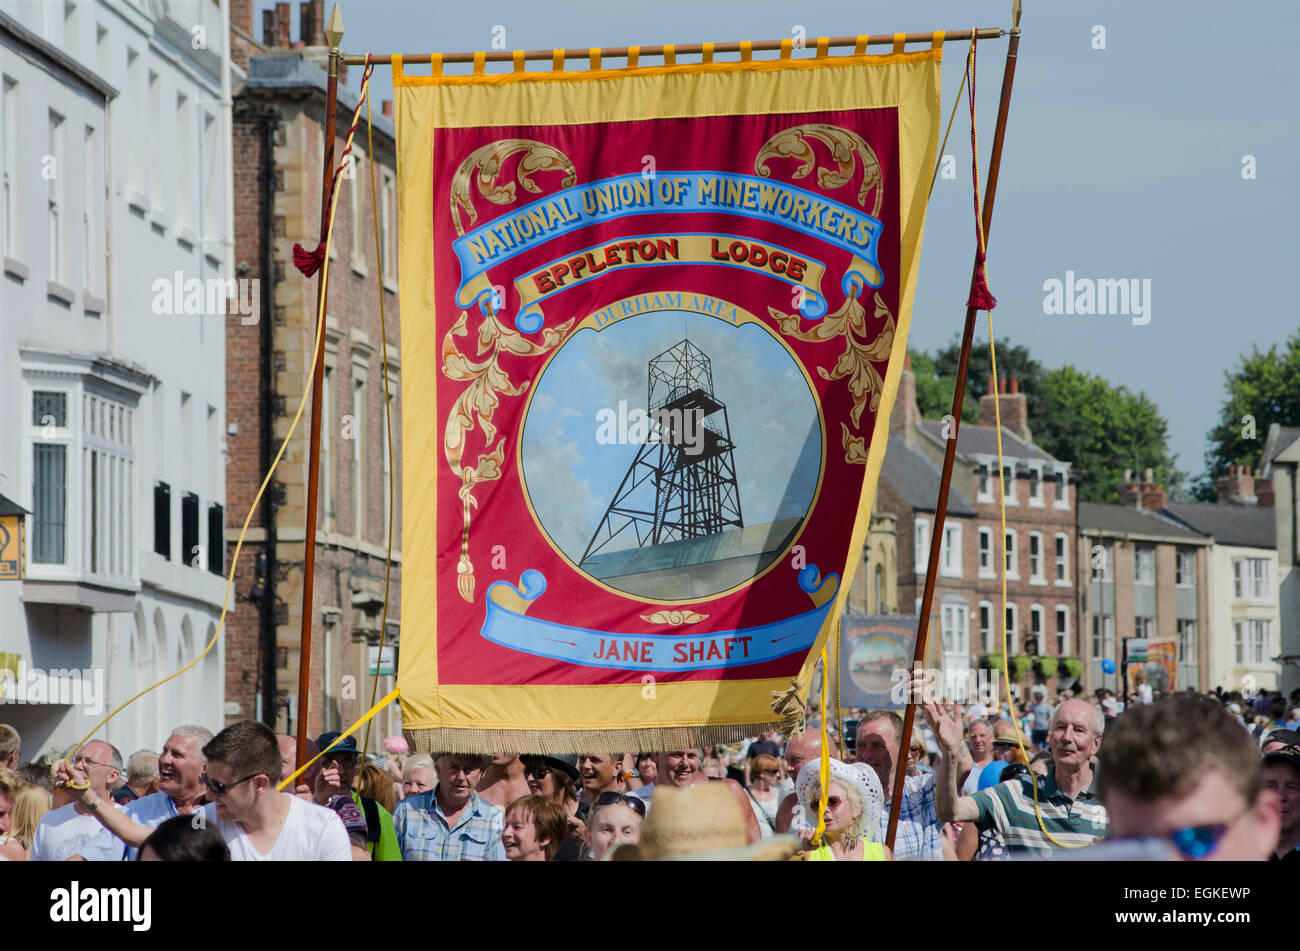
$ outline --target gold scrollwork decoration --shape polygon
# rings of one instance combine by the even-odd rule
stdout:
[[[854,403],[850,416],[854,428],[860,428],[863,409],[878,410],[884,382],[873,364],[887,362],[892,351],[896,330],[896,320],[878,293],[875,297],[875,318],[886,322],[873,336],[867,327],[865,306],[858,296],[865,288],[850,295],[839,309],[804,329],[802,315],[769,307],[769,313],[784,335],[808,342],[823,343],[842,338],[845,346],[833,369],[818,367],[818,375],[830,381],[846,379]],[[758,176],[771,177],[770,160],[777,158],[794,159],[800,163],[791,174],[792,179],[806,178],[816,168],[818,185],[824,190],[840,189],[851,181],[861,160],[863,174],[856,198],[859,205],[866,209],[868,196],[875,191],[869,214],[878,218],[883,199],[883,177],[878,157],[870,145],[858,134],[837,126],[812,122],[786,129],[770,137],[757,153],[754,167]],[[843,440],[846,462],[864,464],[868,458],[863,437],[853,435],[843,426]],[[829,150],[833,166],[820,166],[812,142],[819,142]]]
[[[444,452],[451,471],[462,482],[457,492],[463,506],[463,524],[461,553],[457,568],[458,591],[464,600],[472,602],[475,583],[474,570],[469,554],[471,511],[479,505],[473,491],[478,484],[500,479],[504,463],[506,441],[498,436],[494,415],[503,397],[519,397],[528,390],[529,380],[515,385],[497,362],[503,353],[532,357],[545,355],[561,343],[575,320],[542,330],[542,343],[533,343],[503,324],[495,313],[486,314],[478,329],[477,357],[487,359],[473,360],[461,351],[453,338],[468,336],[468,314],[463,312],[445,336],[442,345],[442,373],[451,380],[468,384],[454,402],[449,413],[444,433]],[[477,425],[482,431],[485,451],[477,455],[473,465],[465,465],[467,436]]]
[[[479,217],[471,198],[471,180],[476,181],[480,193],[486,200],[499,205],[511,204],[517,199],[516,182],[499,180],[503,166],[510,157],[521,152],[525,153],[518,163],[515,172],[517,183],[530,193],[541,194],[541,189],[532,178],[536,173],[550,171],[562,171],[566,173],[560,184],[566,188],[575,184],[577,176],[574,164],[565,154],[553,146],[527,139],[502,139],[476,149],[461,163],[452,179],[451,192],[451,215],[458,235],[464,235],[466,229],[459,212],[463,211],[472,227]]]
[[[840,309],[805,329],[801,329],[802,316],[798,312],[788,313],[769,306],[769,313],[785,335],[808,342],[821,343],[842,337],[845,345],[833,369],[818,367],[817,372],[824,379],[832,381],[846,379],[854,404],[850,417],[855,428],[860,427],[862,411],[868,407],[873,413],[878,409],[883,388],[883,379],[873,364],[887,361],[893,349],[896,327],[895,319],[880,295],[875,294],[875,318],[886,320],[879,332],[870,337],[866,324],[865,309],[854,293],[845,302]],[[845,433],[846,462],[866,463],[865,450],[849,448],[847,427]]]
[[[676,610],[664,609],[647,615],[641,615],[641,619],[651,624],[681,625],[697,623],[707,619],[709,615],[703,615],[687,610]]]
[[[813,123],[789,128],[770,137],[757,154],[754,167],[759,176],[770,177],[769,161],[773,158],[788,158],[797,160],[801,163],[791,176],[795,179],[805,178],[817,165],[817,157],[808,139],[819,141],[829,149],[835,167],[817,167],[817,179],[820,187],[826,191],[841,188],[851,180],[860,158],[863,168],[863,177],[857,195],[858,204],[865,208],[867,196],[874,187],[875,196],[870,215],[878,219],[883,197],[881,166],[874,150],[862,137],[847,129],[827,124]]]

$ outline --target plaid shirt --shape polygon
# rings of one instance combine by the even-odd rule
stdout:
[[[483,800],[474,793],[454,828],[450,825],[437,800],[435,789],[402,799],[393,815],[393,822],[403,861],[505,861],[506,857],[501,838],[504,822],[504,810]]]
[[[941,838],[942,823],[938,820],[936,808],[936,788],[937,772],[920,776],[906,776],[893,853],[897,861],[943,861]],[[879,841],[885,842],[890,810],[888,801],[881,812]]]

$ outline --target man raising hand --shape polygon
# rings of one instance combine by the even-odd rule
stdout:
[[[1034,852],[1043,857],[1057,847],[1080,847],[1106,835],[1109,818],[1095,791],[1091,761],[1100,745],[1105,720],[1100,710],[1081,700],[1066,700],[1052,712],[1048,738],[1055,768],[1045,777],[1027,776],[960,798],[957,789],[957,754],[962,745],[961,714],[954,708],[947,713],[939,702],[924,701],[923,712],[938,740],[943,755],[936,792],[936,810],[941,821],[973,821],[979,828],[999,831],[1011,852]]]

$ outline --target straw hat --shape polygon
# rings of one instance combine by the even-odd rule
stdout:
[[[798,839],[791,835],[773,836],[747,846],[745,816],[732,793],[723,782],[708,782],[681,789],[668,786],[656,786],[651,808],[642,828],[639,846],[619,846],[610,857],[613,861],[652,861],[778,861],[787,859],[798,851]]]

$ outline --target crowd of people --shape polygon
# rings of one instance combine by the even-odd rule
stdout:
[[[177,725],[157,753],[141,749],[126,759],[107,741],[89,740],[70,759],[23,761],[21,736],[0,723],[0,861],[354,860],[359,861],[635,861],[673,858],[832,861],[1055,859],[1115,857],[1300,861],[1300,691],[1287,703],[1277,694],[1140,694],[1127,708],[1106,690],[1084,698],[1062,690],[1051,704],[1042,688],[1015,706],[949,705],[924,699],[904,757],[902,716],[892,711],[849,710],[842,729],[827,724],[829,771],[822,789],[822,730],[816,721],[790,738],[768,733],[738,744],[652,753],[591,752],[578,755],[411,753],[402,737],[387,738],[382,756],[363,754],[352,737],[329,731],[306,745],[307,767],[284,793],[277,789],[298,771],[297,742],[255,721],[241,721],[215,733],[198,725]],[[904,772],[893,848],[885,844],[899,767]]]

